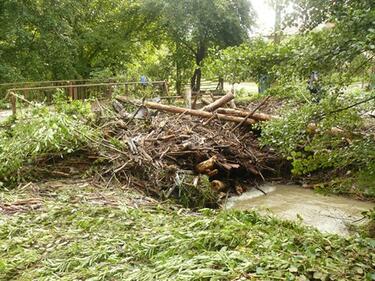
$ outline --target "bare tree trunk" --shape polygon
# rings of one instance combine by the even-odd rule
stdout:
[[[192,79],[191,77],[191,88],[193,92],[198,92],[200,91],[201,79],[201,70],[199,66],[195,69]]]
[[[279,44],[281,41],[281,19],[282,5],[280,2],[280,0],[276,0],[275,9],[275,17],[274,36],[274,42],[275,44]]]
[[[179,95],[181,94],[181,85],[180,70],[179,63],[177,59],[176,61],[176,94]]]
[[[196,64],[196,68],[194,72],[193,76],[191,79],[191,88],[193,92],[198,92],[200,91],[201,83],[201,64],[206,55],[206,47],[204,43],[202,42],[200,42],[200,44],[195,55]]]
[[[181,71],[180,62],[178,58],[176,60],[176,93],[177,95],[181,95],[182,91],[182,86]],[[179,51],[179,43],[176,43],[176,53],[178,57]]]

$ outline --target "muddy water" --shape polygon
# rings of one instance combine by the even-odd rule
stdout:
[[[348,224],[359,223],[355,222],[362,217],[361,212],[374,208],[375,204],[336,196],[325,196],[318,194],[311,190],[305,189],[298,186],[286,185],[278,185],[266,184],[260,188],[268,194],[266,195],[259,191],[254,189],[238,197],[233,197],[228,200],[225,208],[230,208],[244,210],[256,209],[262,213],[271,214],[283,219],[294,220],[302,220],[302,223],[315,227],[323,232],[333,233],[343,235],[349,235]]]

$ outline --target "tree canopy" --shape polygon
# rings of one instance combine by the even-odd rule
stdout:
[[[243,0],[228,1],[224,0],[209,0],[205,1],[195,0],[190,0],[176,1],[172,0],[162,1],[148,0],[147,4],[148,10],[157,10],[160,14],[160,23],[162,28],[167,36],[176,46],[176,52],[183,53],[192,58],[195,65],[194,73],[191,79],[191,87],[194,91],[200,89],[201,72],[200,68],[203,61],[207,56],[210,47],[223,48],[240,44],[247,40],[249,32],[254,22],[254,12],[249,1]]]
[[[192,86],[199,89],[200,77],[200,67],[210,47],[222,48],[240,44],[248,39],[249,30],[254,23],[254,13],[248,1],[244,0],[229,1],[225,0],[213,0],[203,1],[193,0],[175,1],[137,0],[125,1],[121,0],[109,1],[62,0],[57,2],[48,0],[42,1],[25,1],[5,0],[1,2],[0,19],[2,28],[0,32],[0,58],[2,62],[0,69],[0,81],[43,80],[82,78],[89,78],[97,71],[113,75],[134,73],[134,67],[148,55],[153,56],[162,45],[170,50],[171,56],[163,54],[160,60],[170,71],[176,67],[178,74],[175,79],[185,81],[187,75],[192,77]],[[167,58],[173,62],[166,62]]]
[[[124,66],[133,57],[132,53],[137,49],[137,43],[146,39],[147,32],[153,32],[154,15],[142,13],[139,1],[82,1],[71,0],[55,1],[26,1],[4,0],[1,4],[0,23],[2,27],[0,37],[0,56],[2,63],[0,70],[0,81],[69,79],[76,78],[88,78],[91,72],[97,69],[109,68],[114,72]]]

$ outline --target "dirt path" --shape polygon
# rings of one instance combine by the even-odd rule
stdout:
[[[1,110],[0,113],[0,122],[6,119],[10,116],[12,115],[12,111],[10,110]]]

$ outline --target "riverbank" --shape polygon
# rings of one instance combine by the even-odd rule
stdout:
[[[165,202],[161,203],[130,190],[117,187],[100,187],[84,181],[72,182],[50,182],[26,185],[10,192],[1,191],[2,212],[0,216],[0,280],[7,280],[171,280],[370,280],[374,277],[373,266],[375,261],[373,240],[357,236],[344,238],[334,235],[324,235],[314,229],[268,217],[263,217],[254,212],[204,210],[193,212]]]

